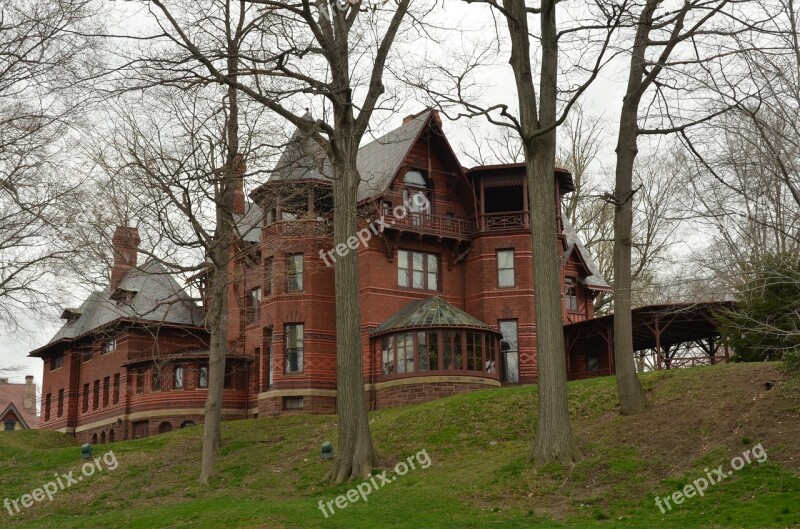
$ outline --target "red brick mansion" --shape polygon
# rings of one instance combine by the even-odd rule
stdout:
[[[371,409],[418,402],[473,389],[534,382],[537,376],[536,329],[527,186],[524,163],[463,168],[450,146],[436,112],[426,111],[404,119],[403,125],[360,149],[359,207],[363,224],[357,244],[348,249],[332,248],[332,196],[327,164],[316,144],[296,132],[269,180],[252,191],[249,204],[240,192],[235,199],[240,236],[229,303],[229,345],[222,415],[229,419],[287,412],[335,413],[336,376],[334,270],[337,251],[358,251],[365,395]],[[203,312],[163,268],[151,261],[138,264],[138,231],[120,226],[113,239],[115,262],[108,288],[89,297],[80,307],[63,311],[64,326],[48,344],[30,353],[44,360],[41,427],[68,432],[82,440],[100,442],[151,435],[201,421],[208,379],[208,333],[203,327]],[[609,287],[597,273],[587,252],[561,217],[561,195],[574,189],[570,173],[555,169],[559,233],[549,234],[562,256],[562,314],[565,324],[593,318],[593,296]],[[602,347],[565,352],[571,377],[611,373],[610,357]]]

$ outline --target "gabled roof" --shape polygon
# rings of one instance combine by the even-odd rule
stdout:
[[[22,424],[25,429],[30,429],[37,423],[28,423],[29,419],[31,418],[29,414],[22,414],[12,401],[0,414],[0,419],[4,418],[9,412],[13,412],[14,414]],[[33,420],[37,417],[33,416]],[[26,419],[26,415],[28,416]]]
[[[489,325],[460,309],[448,303],[438,296],[434,296],[409,303],[371,332],[373,336],[408,329],[431,327],[439,328],[444,327],[448,328],[453,327],[479,329],[493,332]]]
[[[577,251],[580,258],[589,272],[585,278],[581,278],[581,282],[589,288],[595,290],[611,290],[612,288],[605,280],[602,276],[588,249],[582,243],[579,238],[577,233],[570,223],[564,217],[563,222],[563,232],[565,236],[567,245],[564,255],[565,262],[570,257],[573,251]]]
[[[154,261],[148,261],[139,267],[128,270],[115,291],[127,291],[132,293],[129,303],[114,301],[109,287],[102,291],[92,292],[78,310],[81,315],[75,320],[66,322],[47,344],[48,346],[60,340],[74,339],[117,319],[126,319],[171,324],[200,326],[203,321],[202,310],[179,285],[164,266]],[[30,353],[32,357],[44,348],[40,348]]]
[[[361,179],[358,191],[358,200],[361,201],[376,197],[384,192],[428,122],[433,116],[433,110],[425,110],[401,126],[359,148],[357,163]],[[330,164],[320,146],[310,138],[305,136],[299,129],[295,131],[276,165],[268,182],[311,180],[319,180],[328,183],[332,181],[332,171]]]
[[[24,407],[24,403],[26,384],[6,383],[0,384],[0,405],[4,410],[0,416],[1,419],[10,409],[25,423],[28,428],[34,428],[38,426],[38,419],[36,415],[36,407],[34,402],[33,408],[29,410]]]

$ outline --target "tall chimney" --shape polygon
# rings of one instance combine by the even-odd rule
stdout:
[[[127,271],[137,266],[137,258],[138,248],[141,242],[137,228],[122,226],[117,226],[112,241],[114,261],[111,277],[111,291],[116,289]]]
[[[233,213],[244,215],[245,211],[245,202],[243,177],[246,170],[246,164],[241,154],[237,154],[232,161],[232,169],[234,180]]]
[[[24,408],[29,411],[35,411],[35,387],[33,383],[34,378],[31,374],[25,377],[25,386],[23,404]]]

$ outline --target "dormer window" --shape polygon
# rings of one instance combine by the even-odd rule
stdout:
[[[432,195],[430,187],[423,174],[417,170],[410,170],[406,172],[403,181],[406,187],[403,191],[403,201],[406,206],[408,213],[412,215],[412,219],[420,214],[431,214]]]
[[[66,320],[66,323],[69,324],[73,323],[79,319],[83,311],[82,309],[70,308],[65,308],[60,318]]]
[[[426,188],[427,184],[424,177],[420,171],[414,170],[410,170],[406,172],[404,179],[404,183],[407,185]]]
[[[115,338],[112,338],[104,343],[103,347],[102,354],[108,354],[113,352],[116,351],[116,346],[117,346]]]
[[[117,305],[121,304],[130,304],[133,298],[137,291],[120,288],[116,288],[112,293],[110,297],[111,300],[115,301]]]

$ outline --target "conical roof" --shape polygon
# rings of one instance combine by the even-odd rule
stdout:
[[[478,329],[492,331],[489,325],[464,311],[453,306],[438,296],[434,296],[411,302],[389,318],[371,332],[372,336],[406,329],[432,327],[456,327]]]

